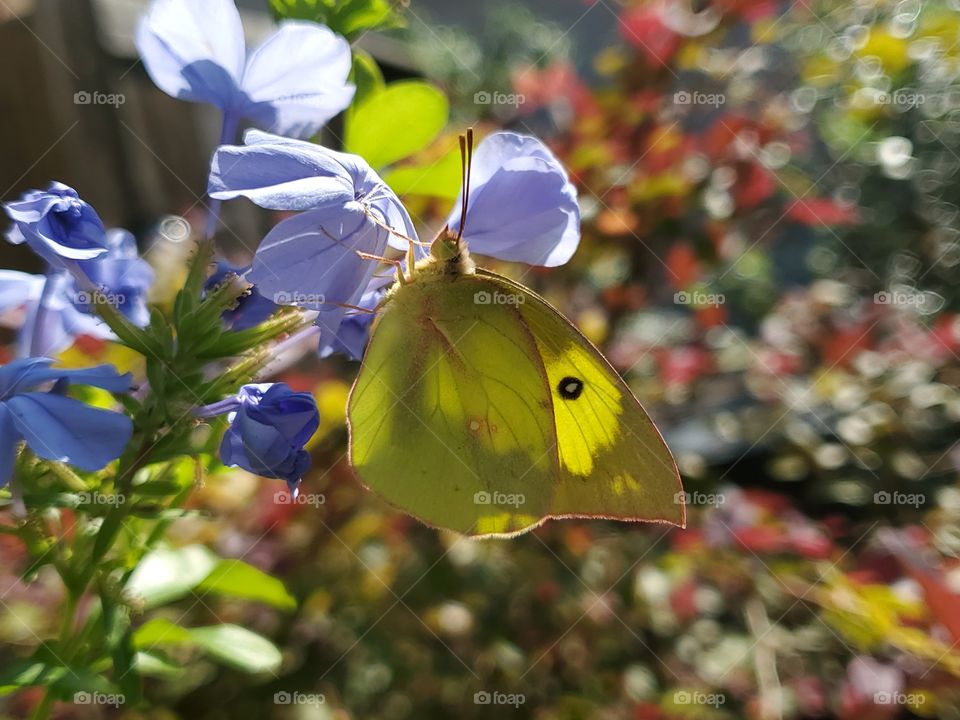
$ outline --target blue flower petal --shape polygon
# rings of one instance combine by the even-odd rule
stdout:
[[[334,353],[341,353],[354,360],[361,360],[369,338],[370,327],[375,316],[373,312],[379,304],[385,292],[385,288],[378,287],[366,291],[357,305],[371,311],[369,313],[339,309],[336,316],[332,313],[321,313],[315,322],[321,329],[319,352],[321,357],[327,357]]]
[[[472,252],[535,265],[554,266],[566,263],[578,247],[580,236],[580,215],[576,192],[563,167],[547,147],[535,138],[510,132],[497,132],[484,139],[476,149],[473,160],[469,203],[463,236]],[[455,232],[460,226],[460,201],[459,197],[448,220],[449,225]]]
[[[246,146],[222,146],[215,152],[210,173],[208,192],[214,199],[225,200],[243,196],[262,207],[275,210],[299,211],[332,205],[342,205],[355,199],[355,191],[351,176],[338,157],[342,155],[310,143],[291,141],[256,131],[248,131],[245,137]]]
[[[251,53],[242,80],[246,103],[241,111],[243,115],[273,132],[295,137],[308,137],[316,133],[324,124],[350,104],[356,89],[347,81],[352,65],[352,56],[348,42],[325,27],[310,22],[283,22],[279,29]]]
[[[230,425],[223,438],[220,448],[220,456],[224,464],[239,466],[251,472],[265,477],[285,479],[291,486],[296,484],[309,467],[310,457],[303,447],[319,426],[319,416],[314,399],[309,393],[294,392],[284,383],[270,384],[254,384],[243,386],[237,396],[239,406],[230,418]]]
[[[226,110],[239,103],[239,86],[246,58],[246,48],[240,16],[233,0],[154,0],[147,15],[142,19],[137,29],[135,41],[146,70],[157,86],[171,96],[186,100],[207,102]]]
[[[256,253],[248,279],[258,287],[260,293],[277,304],[292,305],[318,310],[330,310],[333,303],[356,304],[377,267],[376,262],[360,257],[358,251],[381,256],[386,249],[388,233],[372,221],[359,203],[353,202],[341,207],[331,207],[305,212],[282,221],[269,232]]]
[[[3,205],[7,214],[16,225],[6,236],[8,241],[16,244],[25,242],[41,257],[53,266],[64,268],[64,260],[87,260],[101,256],[108,251],[105,228],[95,210],[78,196],[75,190],[60,183],[52,182],[46,191],[31,190],[25,193],[17,200]]]
[[[38,299],[42,290],[45,280],[45,276],[32,274],[11,270],[0,270],[0,314],[22,307],[29,301]]]
[[[276,210],[299,211],[341,206],[347,208],[349,213],[357,202],[370,213],[376,223],[392,230],[387,241],[396,249],[405,250],[408,244],[404,238],[416,239],[416,233],[412,220],[397,196],[360,156],[333,151],[313,143],[286,138],[250,129],[244,136],[245,146],[222,146],[214,155],[208,191],[215,199],[229,199],[241,196],[246,197],[262,207]]]
[[[11,396],[37,387],[48,382],[62,380],[78,385],[87,385],[104,389],[114,392],[124,392],[130,390],[133,376],[129,373],[121,374],[111,365],[103,365],[82,369],[72,369],[53,367],[53,359],[44,357],[18,359],[0,368],[0,400],[4,400]]]
[[[5,486],[11,479],[15,463],[17,446],[21,438],[17,431],[11,414],[4,404],[0,402],[0,487]]]
[[[4,404],[12,416],[16,431],[21,434],[33,452],[43,458],[66,462],[88,471],[98,470],[120,455],[131,437],[133,428],[131,420],[124,414],[91,407],[74,399],[50,393],[35,392],[16,395],[5,400]]]

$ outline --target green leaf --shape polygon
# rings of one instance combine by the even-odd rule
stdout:
[[[348,117],[345,132],[345,150],[363,156],[375,169],[380,169],[424,149],[438,136],[446,124],[449,113],[449,104],[443,93],[433,85],[419,81],[401,81],[389,85],[373,95],[352,111]]]
[[[146,607],[153,607],[167,603],[185,596],[208,576],[217,564],[218,558],[203,545],[192,545],[177,549],[159,549],[148,554],[141,562],[131,576],[126,589],[131,593],[140,597]]]
[[[46,685],[60,678],[68,670],[62,666],[51,666],[44,662],[36,659],[25,659],[7,663],[0,671],[0,696],[8,694],[26,686],[41,685]]]
[[[240,626],[225,624],[193,629],[189,631],[192,641],[201,647],[210,655],[224,664],[246,673],[273,672],[279,669],[282,659],[281,651],[269,640]]]
[[[145,651],[140,651],[135,654],[135,664],[141,676],[160,677],[170,679],[175,679],[183,676],[186,671],[183,666],[172,662],[159,654]]]
[[[91,693],[108,696],[116,700],[102,699],[107,703],[117,705],[125,704],[125,698],[111,682],[103,676],[93,672],[86,668],[72,667],[55,680],[50,683],[51,687],[55,688],[59,697],[65,700],[74,700],[78,694]]]
[[[221,663],[247,673],[274,672],[280,667],[282,656],[280,650],[267,639],[240,626],[226,624],[189,629],[156,617],[137,630],[134,635],[135,646],[146,651],[162,645],[184,645],[198,648]]]
[[[196,356],[200,359],[207,359],[237,356],[246,351],[260,347],[283,334],[292,333],[309,324],[302,311],[290,308],[279,311],[265,321],[255,326],[239,331],[225,331],[211,344],[198,349]]]
[[[242,561],[236,560],[222,560],[200,584],[199,589],[232,597],[262,602],[284,610],[296,609],[296,600],[287,590],[282,581]]]
[[[402,27],[406,24],[402,17],[388,0],[341,0],[335,7],[335,11],[329,19],[334,30],[348,37],[353,37],[358,34],[375,30],[384,30]]]
[[[353,104],[347,113],[375,94],[382,91],[385,87],[385,82],[380,68],[372,56],[360,49],[354,49],[353,62],[350,79],[356,87]]]
[[[153,618],[137,629],[133,635],[133,641],[134,647],[140,650],[149,650],[159,645],[178,645],[190,642],[190,634],[187,629],[163,618]]]
[[[455,149],[432,164],[406,166],[390,171],[384,178],[388,185],[399,195],[424,195],[451,200],[455,200],[459,193],[461,180],[461,161],[459,149]]]
[[[385,30],[404,26],[405,22],[392,3],[388,0],[270,0],[270,5],[278,19],[294,19],[309,20],[327,25],[336,32],[350,38],[360,33],[376,30]]]
[[[110,651],[113,668],[113,675],[127,703],[135,704],[140,701],[142,691],[140,674],[136,663],[133,645],[133,637],[128,607],[114,602],[109,593],[101,591],[101,615],[105,630],[105,638]]]
[[[107,302],[99,300],[100,294],[94,295],[96,310],[105,323],[117,336],[120,342],[144,356],[149,357],[158,355],[161,349],[147,331],[133,324],[115,308]]]
[[[104,677],[84,667],[62,665],[50,646],[45,646],[37,651],[32,658],[10,662],[0,670],[0,696],[7,695],[21,688],[31,686],[51,686],[60,698],[70,700],[72,695],[79,692],[93,692],[118,696],[116,688]]]

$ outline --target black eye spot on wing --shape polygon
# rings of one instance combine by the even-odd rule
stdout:
[[[583,380],[570,376],[565,376],[559,383],[557,389],[561,397],[568,400],[576,400],[582,393],[584,386]]]

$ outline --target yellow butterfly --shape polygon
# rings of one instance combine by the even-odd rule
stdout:
[[[446,229],[432,242],[430,257],[416,264],[408,252],[408,275],[401,275],[379,306],[364,359],[348,401],[351,462],[361,481],[392,504],[428,524],[473,536],[514,536],[553,518],[601,518],[685,525],[684,495],[676,465],[660,434],[628,387],[595,347],[551,305],[529,289],[502,276],[475,267],[462,236],[463,222],[456,235]],[[464,215],[469,191],[464,189]]]

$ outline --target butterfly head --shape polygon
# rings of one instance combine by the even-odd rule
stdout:
[[[438,235],[431,244],[430,251],[430,257],[426,263],[441,270],[443,274],[451,275],[470,274],[474,272],[475,267],[468,250],[466,243],[459,234],[452,231],[446,226]]]

